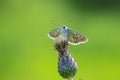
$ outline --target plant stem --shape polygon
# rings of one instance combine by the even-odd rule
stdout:
[[[67,79],[70,80],[74,80],[71,78]]]

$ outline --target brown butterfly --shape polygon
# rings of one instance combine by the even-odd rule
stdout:
[[[73,45],[79,45],[81,43],[86,43],[88,40],[88,38],[78,32],[68,28],[67,27],[63,25],[62,27],[54,29],[48,33],[48,37],[54,40],[56,40],[54,39],[60,35],[63,35],[67,37],[68,41],[68,43],[72,44]]]

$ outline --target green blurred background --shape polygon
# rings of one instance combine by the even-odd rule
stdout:
[[[75,46],[69,45],[70,50],[78,65],[79,69],[74,79],[75,80],[79,78],[83,80],[120,80],[120,7],[119,0],[63,0],[0,0],[0,80],[65,80],[57,73],[57,53],[53,46],[54,41],[47,37],[47,33],[51,30],[62,25],[66,25],[71,28],[80,32],[87,36],[89,40],[88,43],[79,45],[80,46]]]

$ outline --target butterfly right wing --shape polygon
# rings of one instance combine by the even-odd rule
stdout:
[[[74,31],[75,30],[68,29],[69,33],[68,34],[68,42],[73,45],[79,45],[81,43],[86,43],[88,41],[87,37],[86,37],[78,32]]]
[[[48,33],[48,37],[51,39],[55,40],[55,39],[60,33],[60,28],[55,28],[57,29],[54,29]]]

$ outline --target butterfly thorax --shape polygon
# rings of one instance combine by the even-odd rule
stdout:
[[[61,35],[65,37],[67,40],[68,38],[68,28],[66,26],[65,28],[63,27],[60,28],[60,32],[59,37]]]

